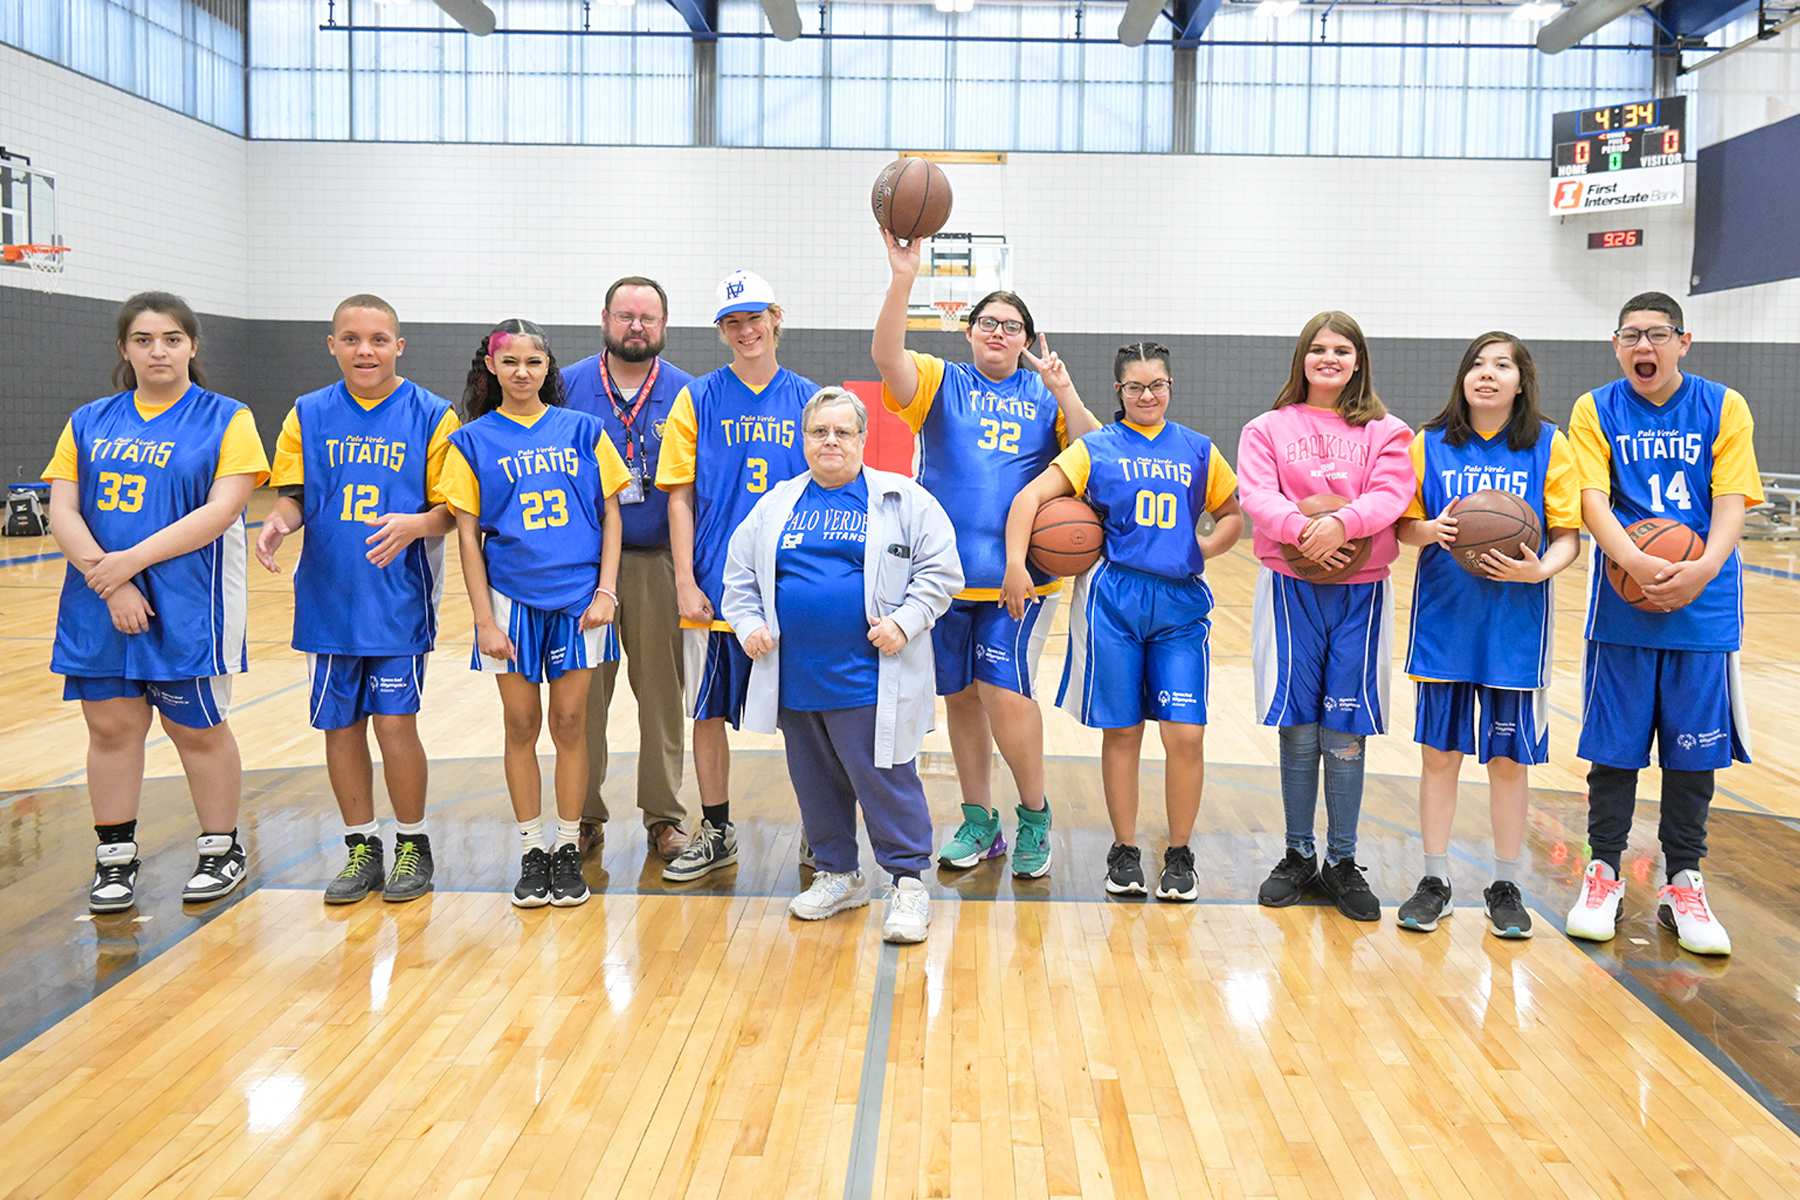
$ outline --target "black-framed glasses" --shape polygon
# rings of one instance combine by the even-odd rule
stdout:
[[[1023,322],[1015,320],[1001,320],[991,316],[984,315],[975,319],[973,323],[975,328],[984,333],[992,333],[997,329],[1002,330],[1009,336],[1021,334],[1026,330]]]
[[[1682,328],[1672,325],[1658,325],[1643,330],[1627,327],[1615,330],[1613,335],[1620,346],[1628,348],[1637,346],[1641,339],[1647,339],[1652,346],[1660,346],[1668,344],[1671,340],[1685,332]]]
[[[1123,398],[1129,400],[1141,399],[1146,393],[1159,398],[1165,398],[1170,395],[1172,388],[1172,379],[1162,378],[1147,383],[1133,382],[1120,383],[1115,386]]]

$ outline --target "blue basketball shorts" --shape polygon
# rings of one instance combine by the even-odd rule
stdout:
[[[227,720],[232,692],[232,675],[225,675],[175,680],[142,681],[115,677],[65,676],[64,699],[96,702],[121,698],[141,698],[170,721],[188,728],[207,729],[217,726]]]
[[[1258,572],[1252,612],[1252,651],[1257,709],[1263,724],[1283,727],[1317,724],[1345,733],[1364,735],[1385,733],[1391,671],[1392,591],[1387,580],[1356,584],[1314,584],[1263,567]]]
[[[1070,618],[1070,642],[1057,704],[1085,725],[1094,728],[1131,728],[1148,719],[1196,725],[1206,725],[1210,654],[1210,620],[1214,600],[1204,580],[1161,577],[1104,561],[1077,581]]]
[[[1474,683],[1416,680],[1415,742],[1441,751],[1467,754],[1479,752],[1479,761],[1484,764],[1495,758],[1506,758],[1523,765],[1539,765],[1548,761],[1549,706],[1545,690],[1500,689]]]
[[[1739,677],[1738,652],[1658,649],[1588,641],[1584,668],[1583,721],[1577,756],[1592,763],[1626,769],[1647,767],[1653,737],[1660,767],[1678,770],[1715,770],[1751,760],[1747,711]]]
[[[734,634],[725,631],[702,629],[682,629],[686,711],[693,720],[727,719],[734,728],[740,728],[753,664]]]
[[[964,691],[978,680],[1035,699],[1034,678],[1039,657],[1061,597],[1061,591],[1043,596],[1027,606],[1022,617],[1016,622],[1001,602],[989,599],[957,599],[932,627],[937,695],[953,695]]]
[[[517,659],[501,659],[482,655],[478,641],[472,652],[471,669],[488,673],[520,673],[532,684],[555,679],[568,671],[590,668],[619,659],[620,654],[615,627],[611,624],[581,631],[578,614],[546,611],[514,601],[490,587],[490,600],[497,626],[505,631],[513,643]]]
[[[309,721],[314,729],[331,730],[349,727],[371,715],[412,715],[420,710],[427,655],[367,656],[310,653],[306,655],[310,688]]]

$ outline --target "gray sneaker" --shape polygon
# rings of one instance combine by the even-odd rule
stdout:
[[[434,863],[428,836],[423,834],[415,836],[397,836],[394,863],[382,892],[383,900],[390,902],[405,902],[420,898],[433,890]]]
[[[703,819],[687,846],[674,861],[663,869],[661,877],[670,882],[685,882],[699,878],[737,862],[737,849],[734,824],[727,822],[720,828]]]
[[[359,834],[349,834],[344,838],[348,849],[348,859],[344,868],[327,886],[324,897],[325,903],[335,905],[360,902],[372,891],[382,887],[384,879],[383,846],[379,838],[369,838]]]

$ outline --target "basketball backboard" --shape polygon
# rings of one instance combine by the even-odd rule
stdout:
[[[909,326],[914,328],[939,327],[939,304],[957,301],[966,307],[994,290],[1012,290],[1011,251],[1004,234],[940,233],[926,241],[921,258],[920,271],[909,300]]]
[[[0,147],[0,245],[63,245],[57,211],[57,188],[55,174],[32,166],[29,159]],[[25,261],[7,261],[5,266],[24,271],[32,269]]]

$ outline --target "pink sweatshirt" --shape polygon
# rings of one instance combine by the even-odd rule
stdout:
[[[1349,498],[1351,502],[1334,514],[1343,521],[1348,538],[1370,537],[1371,555],[1364,569],[1340,582],[1360,583],[1386,579],[1399,548],[1394,526],[1415,495],[1417,482],[1409,451],[1413,431],[1400,419],[1390,414],[1359,428],[1349,424],[1334,411],[1294,404],[1256,416],[1242,431],[1237,463],[1240,503],[1253,522],[1255,553],[1266,566],[1289,576],[1295,575],[1282,556],[1280,545],[1297,543],[1308,519],[1298,511],[1297,500],[1327,491]]]

